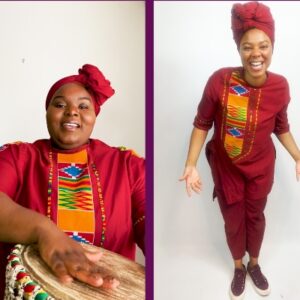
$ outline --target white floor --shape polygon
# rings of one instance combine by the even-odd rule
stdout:
[[[228,293],[233,271],[229,254],[224,247],[227,245],[208,245],[202,247],[195,245],[194,249],[190,247],[185,247],[175,246],[173,251],[160,246],[156,245],[155,250],[155,285],[154,300],[165,300],[169,299],[176,300],[225,300],[230,299]],[[271,294],[267,297],[262,297],[256,294],[253,288],[249,277],[247,277],[245,300],[267,299],[272,300],[300,300],[300,269],[299,264],[300,250],[300,246],[296,244],[289,244],[287,245],[277,245],[274,249],[274,245],[264,245],[264,249],[262,253],[261,265],[264,272],[269,281],[271,289]]]

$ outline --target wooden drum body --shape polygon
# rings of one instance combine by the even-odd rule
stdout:
[[[4,300],[20,300],[24,299],[45,300],[86,300],[105,299],[110,300],[114,299],[135,300],[141,300],[145,299],[145,272],[144,267],[115,253],[101,248],[103,254],[101,259],[98,263],[105,273],[116,274],[120,284],[116,289],[95,288],[76,280],[70,284],[64,285],[60,283],[40,257],[36,246],[32,245],[28,246],[16,245],[9,256],[6,271],[6,287]],[[94,246],[84,245],[89,248],[95,248]]]

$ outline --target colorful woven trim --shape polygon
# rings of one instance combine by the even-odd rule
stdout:
[[[41,286],[32,279],[26,269],[22,264],[21,258],[21,254],[25,246],[19,245],[15,245],[10,254],[7,258],[8,262],[6,269],[6,282],[5,295],[4,300],[54,300]]]
[[[6,149],[11,145],[15,145],[14,144],[18,145],[24,143],[21,141],[15,141],[17,142],[7,143],[5,144],[0,146],[0,152],[5,150]]]
[[[85,240],[90,244],[94,244],[95,236],[95,213],[92,187],[88,165],[88,156],[86,148],[85,150],[70,154],[57,153],[58,192],[57,207],[57,221],[58,227],[71,236],[76,232],[76,236],[78,236]]]
[[[103,247],[105,239],[106,228],[107,226],[105,209],[103,195],[101,186],[100,181],[100,176],[95,164],[93,162],[92,167],[93,171],[96,178],[97,184],[97,190],[99,198],[99,202],[100,206],[101,216],[102,228],[101,237],[100,246]]]
[[[98,223],[95,225],[95,212],[90,174],[87,151],[85,150],[80,152],[71,154],[57,154],[57,179],[58,187],[57,225],[72,238],[77,241],[90,244],[94,244],[95,236],[95,226],[100,226]],[[103,195],[101,186],[99,173],[94,163],[91,163],[91,171],[95,176],[97,189],[100,207],[102,228],[100,240],[100,246],[104,245],[106,229],[106,218]],[[53,151],[49,151],[49,167],[48,190],[48,201],[47,216],[51,219],[52,193],[53,189],[54,163]]]
[[[246,84],[240,76],[239,72],[233,72],[229,80],[229,84],[227,94],[223,100],[223,113],[222,136],[224,147],[229,157],[233,160],[238,160],[251,152],[252,146],[255,136],[260,98],[260,90],[256,91],[251,91],[251,97],[250,95],[250,91],[246,86]],[[247,141],[244,137],[247,136]],[[250,101],[250,96],[251,98],[251,104]]]
[[[141,157],[132,149],[128,149],[124,146],[118,146],[120,147],[116,147],[121,151],[130,151],[132,155],[136,156],[137,157]]]
[[[243,149],[245,131],[247,119],[249,96],[249,90],[242,85],[240,83],[237,79],[237,74],[233,73],[229,83],[229,90],[227,102],[227,114],[225,128],[225,132],[224,147],[230,158],[234,158],[241,154]]]
[[[134,223],[133,226],[135,226],[145,220],[145,216],[143,216],[139,217]]]
[[[51,202],[52,190],[53,172],[53,156],[52,151],[49,151],[49,170],[48,187],[47,210],[47,215],[51,220]]]

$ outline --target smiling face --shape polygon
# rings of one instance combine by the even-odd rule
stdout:
[[[265,81],[267,77],[267,69],[271,63],[272,55],[273,50],[271,41],[269,37],[262,31],[258,29],[249,29],[243,36],[241,40],[240,45],[239,52],[244,69],[244,73],[245,79],[248,83],[254,86],[261,86]]]
[[[78,147],[87,143],[91,134],[96,120],[96,116],[93,103],[92,97],[84,87],[77,83],[68,83],[58,89],[53,96],[47,110],[46,117],[48,130],[50,135],[57,147],[64,149],[72,149]]]

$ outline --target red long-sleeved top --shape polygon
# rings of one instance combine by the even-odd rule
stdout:
[[[251,198],[263,198],[270,192],[273,182],[274,173],[275,151],[271,136],[272,133],[279,135],[289,131],[289,127],[287,115],[287,109],[290,99],[288,82],[283,76],[267,71],[267,79],[261,87],[253,87],[243,80],[243,68],[237,67],[235,68],[224,68],[217,71],[210,77],[207,83],[201,100],[198,107],[198,111],[194,121],[194,127],[208,131],[214,124],[214,134],[211,141],[207,144],[206,151],[207,157],[210,164],[215,185],[214,196],[224,197],[228,204],[241,200],[246,195]]]
[[[131,151],[123,150],[109,146],[98,140],[91,139],[88,144],[72,150],[59,150],[52,147],[50,140],[39,140],[33,143],[8,144],[0,147],[0,191],[5,193],[20,205],[34,210],[50,217],[62,229],[77,240],[88,242],[97,246],[101,245],[105,248],[131,259],[135,257],[135,246],[136,242],[144,252],[145,217],[145,182],[144,159],[138,157]],[[11,245],[0,243],[0,299],[3,299],[4,285],[4,275],[7,255]],[[99,194],[99,185],[101,190]]]

